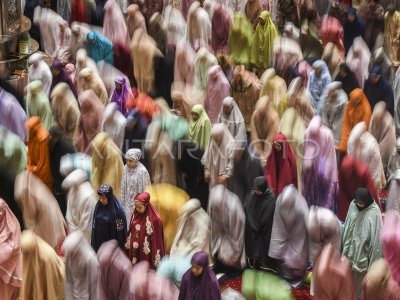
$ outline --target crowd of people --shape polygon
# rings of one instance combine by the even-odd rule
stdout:
[[[5,80],[0,79],[0,285],[0,300],[86,299],[113,300],[145,299],[186,300],[265,300],[294,299],[299,288],[307,291],[304,299],[400,299],[400,99],[400,0],[250,0],[244,1],[194,0],[24,0],[22,4],[24,15],[32,21],[30,36],[40,42],[40,50],[27,58],[29,82],[23,96]],[[229,287],[232,281],[241,283],[238,287]]]

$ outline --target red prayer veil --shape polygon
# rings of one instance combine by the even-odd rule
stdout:
[[[350,156],[345,156],[339,168],[338,178],[339,184],[338,209],[337,215],[340,220],[345,221],[351,201],[355,198],[355,193],[358,188],[366,188],[370,193],[381,210],[382,212],[382,208],[377,194],[372,176],[368,166],[362,162]]]
[[[146,192],[137,194],[134,200],[142,203],[146,205],[146,211],[142,214],[138,213],[136,209],[135,209],[129,228],[129,234],[127,244],[129,244],[129,257],[133,264],[135,264],[141,261],[148,261],[151,269],[155,269],[163,256],[165,255],[164,239],[163,226],[162,221],[158,213],[154,207],[150,202],[150,194]]]
[[[268,182],[270,188],[277,198],[287,184],[288,185],[293,184],[297,189],[297,175],[296,160],[294,152],[292,147],[286,137],[283,133],[280,132],[275,135],[273,139],[273,143],[279,143],[281,146],[281,150],[278,152],[272,144],[271,150],[267,162],[264,175]]]

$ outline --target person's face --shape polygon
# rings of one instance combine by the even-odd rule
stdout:
[[[109,203],[107,197],[100,195],[98,195],[98,199],[103,206],[109,205],[107,204]]]
[[[333,98],[336,97],[337,92],[335,91],[337,90],[330,90],[328,94],[328,96]]]
[[[354,104],[357,105],[361,102],[361,98],[357,98],[354,100]]]
[[[353,23],[356,17],[355,15],[351,14],[349,14],[348,17],[348,21],[351,23]]]
[[[37,91],[35,90],[31,90],[31,92],[30,93],[32,97],[35,97],[37,95]]]
[[[273,144],[274,149],[278,152],[280,152],[282,149],[282,145],[278,142],[275,141]]]
[[[117,90],[121,90],[122,89],[122,85],[118,83],[115,83],[115,89]]]
[[[191,113],[191,114],[193,121],[197,121],[199,118],[199,114],[198,114],[194,112]]]
[[[361,209],[365,208],[365,204],[357,203],[356,202],[357,207]]]
[[[221,142],[222,138],[222,136],[220,135],[214,134],[212,137],[213,140],[218,144]]]
[[[376,84],[379,80],[380,76],[375,74],[371,74],[370,78],[370,82],[373,84]]]
[[[347,72],[344,70],[342,68],[339,72],[341,78],[346,78],[347,76]]]
[[[54,69],[53,68],[52,73],[53,76],[57,76],[62,72],[58,69]]]
[[[322,70],[321,68],[317,67],[315,69],[314,67],[315,73],[315,74],[319,76],[321,74]]]
[[[203,272],[204,268],[202,266],[192,263],[192,269],[191,267],[192,274],[196,277],[200,276]]]
[[[127,158],[126,163],[129,168],[135,168],[137,164],[137,161],[132,159],[128,159]]]
[[[90,43],[93,45],[96,44],[96,40],[92,39],[91,41],[90,39]]]
[[[265,25],[266,21],[264,19],[260,18],[259,17],[259,21],[258,19],[260,25],[263,25],[261,26]]]
[[[263,193],[263,192],[259,190],[255,190],[255,194],[258,195],[262,195]]]
[[[140,214],[144,214],[146,210],[146,208],[147,206],[143,203],[139,201],[134,201],[135,205],[135,210]]]
[[[233,108],[232,106],[228,105],[224,105],[223,108],[223,110],[226,115],[229,115],[231,112]]]

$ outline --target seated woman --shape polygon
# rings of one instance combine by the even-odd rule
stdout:
[[[179,300],[220,300],[221,298],[218,281],[214,273],[208,265],[209,258],[206,252],[201,251],[194,254],[191,261],[192,265],[191,269],[186,272],[183,276],[181,285],[180,289]]]
[[[125,213],[120,205],[118,200],[113,193],[113,190],[111,186],[107,184],[103,184],[98,188],[97,192],[99,200],[95,208],[93,219],[91,243],[93,249],[97,252],[102,244],[113,239],[117,240],[119,247],[123,249],[127,230]]]

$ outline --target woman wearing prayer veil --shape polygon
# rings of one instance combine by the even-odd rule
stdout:
[[[361,20],[357,15],[357,9],[353,7],[350,7],[347,12],[347,17],[343,25],[344,41],[344,45],[346,52],[347,53],[351,47],[354,39],[364,34],[364,26]]]
[[[40,237],[53,248],[56,249],[65,238],[65,221],[58,204],[51,192],[42,182],[42,181],[30,172],[22,172],[17,177],[15,181],[15,198],[22,210],[24,223],[27,229],[31,230]]]
[[[192,266],[183,276],[178,300],[221,300],[221,294],[219,288],[219,284],[217,278],[214,273],[208,265],[209,258],[207,252],[200,251],[194,254],[191,261]]]
[[[63,260],[57,255],[54,249],[41,238],[33,232],[29,230],[25,230],[21,236],[21,248],[23,257],[22,268],[22,287],[21,300],[65,299],[64,289],[65,272]]]
[[[125,116],[126,116],[127,112],[126,102],[133,101],[133,99],[128,99],[134,97],[124,77],[120,75],[118,75],[115,80],[115,88],[111,98],[111,102],[115,102],[117,105],[118,110]]]
[[[258,18],[263,9],[262,4],[260,0],[249,0],[251,1],[247,1],[245,7],[245,15],[248,21],[252,24],[253,28],[253,30],[255,30],[258,23]]]
[[[233,162],[235,151],[234,139],[228,129],[224,124],[218,123],[211,129],[211,140],[205,151],[202,159],[202,163],[204,166],[204,180],[209,182],[209,188],[211,189],[218,184],[228,185],[229,178],[231,177],[233,170]]]
[[[110,41],[114,44],[118,43],[119,44],[123,45],[128,43],[128,38],[127,40],[128,34],[127,27],[125,21],[124,16],[119,5],[118,5],[117,1],[113,0],[108,0],[104,7],[104,16],[103,35]]]
[[[78,87],[81,95],[84,91],[88,90],[92,90],[101,101],[101,103],[105,106],[108,102],[108,96],[106,88],[103,81],[102,80],[98,74],[92,69],[88,67],[86,67],[79,72],[78,79]]]
[[[308,208],[306,200],[294,186],[292,185],[286,187],[277,199],[273,221],[270,245],[269,246],[269,256],[279,261],[277,270],[279,275],[283,278],[293,287],[298,287],[302,282],[306,273],[307,264],[309,260],[309,254],[308,233],[306,225],[306,219],[308,215]]]
[[[65,255],[66,262],[65,265],[66,272],[65,273],[65,299],[77,300],[79,299],[86,300],[97,299],[97,287],[99,268],[99,263],[95,253],[89,242],[84,236],[81,231],[77,230],[69,234],[62,245],[62,250]]]
[[[270,189],[264,176],[254,178],[253,189],[244,204],[244,208],[246,217],[245,228],[245,249],[248,267],[264,270],[269,270],[274,272],[277,268],[277,261],[269,256],[268,252],[270,245],[271,234],[273,223],[273,217],[275,210],[275,205],[276,199],[274,194]]]
[[[132,109],[127,116],[125,129],[124,142],[123,150],[127,149],[136,148],[140,148],[144,145],[141,142],[145,140],[148,126],[148,122],[147,118],[136,109]]]
[[[396,135],[392,116],[390,114],[386,109],[386,104],[382,101],[376,104],[374,108],[369,126],[369,132],[374,136],[378,143],[382,160],[383,167],[386,175],[388,172],[387,168],[388,166],[389,158],[393,151],[396,147]]]
[[[309,91],[310,91],[311,97],[313,104],[315,110],[319,107],[321,98],[327,90],[328,86],[331,81],[331,76],[329,72],[328,68],[325,62],[321,60],[317,60],[313,65],[314,71],[312,71],[308,80],[307,86]]]
[[[342,255],[348,258],[351,262],[357,294],[357,297],[360,298],[361,292],[361,285],[364,277],[371,266],[375,261],[382,257],[382,247],[380,238],[380,234],[382,225],[382,220],[381,211],[366,188],[357,188],[355,198],[351,203],[344,226],[342,238]]]
[[[19,136],[22,141],[26,141],[26,132],[25,128],[26,118],[26,114],[24,110],[18,102],[16,98],[13,94],[8,92],[0,86],[0,124],[6,128],[10,131]]]
[[[237,142],[247,144],[247,139],[245,126],[243,117],[235,101],[232,97],[226,97],[223,101],[220,113],[218,117],[218,123],[222,123],[226,125],[233,137]]]
[[[287,109],[290,108],[294,108],[296,112],[304,123],[305,126],[308,126],[309,123],[314,116],[315,112],[311,98],[311,95],[308,90],[304,83],[303,79],[300,77],[296,77],[291,81],[287,92],[286,99],[286,105]]]
[[[253,44],[252,44],[250,60],[251,64],[257,69],[257,73],[260,75],[267,69],[270,64],[272,60],[273,45],[274,41],[278,34],[276,27],[272,20],[269,11],[264,11],[259,14],[258,20],[258,24],[255,31]]]
[[[342,88],[342,83],[337,81],[333,81],[327,86],[327,90],[325,94],[321,97],[321,101],[319,107],[319,114],[321,117],[323,125],[324,125],[332,131],[334,139],[334,143],[335,147],[339,146],[342,130],[344,114],[348,101],[347,95]]]
[[[121,187],[121,182],[123,170],[123,164],[121,156],[120,150],[115,144],[111,138],[107,133],[102,132],[97,134],[93,141],[91,145],[92,151],[92,173],[91,182],[94,187],[98,187],[105,182],[109,184],[113,189],[116,197],[120,197]]]
[[[398,254],[400,250],[400,237],[399,233],[400,227],[400,219],[399,210],[395,211],[388,209],[388,211],[385,215],[384,223],[382,228],[381,237],[383,249],[384,258],[388,263],[390,267],[390,271],[396,283],[400,285],[400,266],[398,262]]]
[[[113,45],[111,41],[110,41],[105,37],[98,33],[94,31],[92,31],[87,34],[88,49],[88,53],[89,55],[96,63],[103,60],[108,63],[112,65],[113,63]]]
[[[384,17],[384,24],[385,28],[384,32],[385,40],[385,45],[388,53],[395,66],[400,66],[400,53],[399,49],[400,45],[399,43],[400,17],[400,12],[395,10],[397,9],[393,3],[389,5]],[[399,8],[399,1],[398,4],[398,10]]]
[[[4,300],[15,300],[19,299],[20,291],[22,284],[22,256],[20,246],[20,238],[21,234],[20,225],[17,219],[4,200],[0,197],[0,245],[1,249],[0,274],[0,298]]]
[[[316,115],[311,121],[305,133],[304,140],[304,155],[302,167],[302,192],[307,201],[309,206],[313,205],[325,207],[335,212],[337,204],[338,181],[336,155],[334,148],[334,142],[331,130],[324,126],[320,117]]]
[[[49,100],[42,90],[42,83],[39,81],[34,81],[27,85],[28,94],[26,98],[27,114],[27,118],[35,116],[39,117],[41,121],[47,130],[51,128],[53,120],[52,112]]]
[[[245,215],[242,204],[238,197],[227,189],[222,185],[218,185],[210,190],[208,210],[211,222],[211,253],[217,262],[217,267],[221,272],[226,273],[235,270],[242,269],[246,266],[245,243]]]
[[[76,99],[78,96],[76,89],[71,80],[64,70],[64,66],[60,61],[56,60],[52,63],[51,70],[53,76],[51,85],[50,90],[50,94],[56,85],[63,82],[67,84],[68,84]]]
[[[215,54],[219,51],[225,54],[229,53],[228,52],[228,38],[230,30],[232,23],[231,18],[229,14],[219,2],[214,7],[214,12],[211,19],[212,25],[212,37],[211,44]]]
[[[292,184],[297,188],[298,185],[297,180],[297,173],[296,160],[294,152],[292,147],[286,137],[283,133],[280,132],[274,135],[273,142],[273,146],[271,151],[268,157],[267,162],[265,169],[264,175],[268,182],[270,188],[276,197],[280,195],[285,186]]]
[[[101,131],[102,124],[102,120],[103,112],[104,108],[100,100],[92,90],[88,90],[83,92],[79,97],[81,112],[78,124],[75,132],[74,143],[77,152],[82,152],[88,154],[92,154],[92,149],[90,145],[94,139],[97,134]]]
[[[248,20],[243,14],[235,14],[233,17],[233,21],[231,29],[229,34],[228,41],[229,55],[232,62],[237,65],[242,65],[249,66],[250,62],[250,54],[251,46],[253,39],[253,31],[252,24]],[[253,1],[259,1],[255,0]]]
[[[347,146],[350,133],[354,126],[360,122],[364,122],[367,127],[370,121],[371,115],[371,108],[367,98],[364,93],[360,88],[356,88],[351,92],[349,96],[349,100],[345,110],[343,121],[342,131],[339,145],[337,149],[338,152],[345,153],[347,150]]]
[[[262,75],[260,79],[262,86],[261,90],[260,97],[266,96],[270,99],[272,107],[276,110],[280,118],[282,116],[285,109],[286,109],[286,105],[285,96],[287,92],[287,88],[286,83],[283,78],[277,75],[275,70],[272,68],[268,68]]]
[[[357,79],[351,69],[344,63],[342,64],[341,64],[339,68],[339,72],[334,81],[338,81],[342,83],[343,90],[344,90],[348,97],[352,91],[357,88],[360,88],[360,86]]]
[[[368,68],[371,56],[371,53],[362,37],[355,38],[352,46],[349,50],[346,57],[346,63],[352,71],[356,77],[359,85],[363,88],[364,87],[364,83],[367,78],[369,73]]]
[[[92,231],[91,244],[96,253],[102,244],[113,239],[117,240],[119,248],[123,249],[124,247],[127,231],[126,217],[124,211],[115,195],[113,194],[113,190],[111,186],[107,184],[103,184],[97,189],[98,201],[94,211],[92,227]]]
[[[122,113],[118,109],[117,103],[113,102],[107,105],[104,110],[103,113],[102,131],[108,133],[118,148],[122,150],[123,144],[124,134],[126,123],[126,119]]]
[[[44,61],[43,56],[41,53],[35,53],[28,57],[29,71],[28,69],[29,75],[29,82],[32,82],[36,80],[40,80],[41,81],[43,86],[43,90],[46,96],[49,97],[50,95],[50,89],[52,82],[52,74],[50,69],[47,63]]]
[[[334,43],[329,42],[324,48],[321,59],[326,62],[327,66],[332,78],[332,80],[337,76],[340,70],[340,66],[345,60],[345,56],[341,55],[337,47]]]
[[[126,164],[124,167],[121,183],[121,203],[126,215],[127,221],[129,223],[134,212],[135,208],[134,201],[134,197],[140,193],[144,192],[151,183],[149,174],[146,168],[140,161],[142,154],[141,149],[129,149],[125,154]]]
[[[211,136],[211,123],[205,111],[203,106],[201,104],[197,104],[192,107],[191,118],[189,125],[189,131],[188,136],[189,140],[197,143],[201,151],[205,151],[209,144]]]
[[[146,192],[137,194],[134,198],[135,208],[130,222],[128,236],[125,246],[129,253],[129,258],[133,265],[146,260],[149,264],[151,269],[156,269],[160,262],[161,258],[165,255],[163,223],[158,212],[150,202],[150,194]]]

